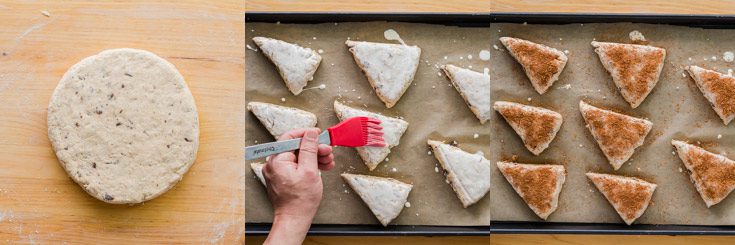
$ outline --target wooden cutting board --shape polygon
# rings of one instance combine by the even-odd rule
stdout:
[[[115,243],[186,243],[197,244],[212,243],[231,244],[244,242],[244,163],[242,149],[244,145],[244,55],[242,0],[220,1],[185,0],[168,3],[161,1],[132,1],[123,3],[88,1],[56,1],[19,3],[0,0],[0,114],[0,244],[17,243],[47,243],[92,244]],[[122,47],[136,48],[151,51],[173,63],[183,75],[193,94],[199,111],[201,139],[197,160],[178,185],[157,199],[135,206],[106,204],[91,197],[69,178],[57,161],[47,136],[47,106],[53,90],[66,70],[83,58],[107,49]]]

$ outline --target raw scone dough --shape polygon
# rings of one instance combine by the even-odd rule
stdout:
[[[105,202],[119,204],[133,204],[150,200],[164,193],[178,182],[194,162],[199,144],[199,129],[198,116],[193,97],[181,75],[172,64],[150,52],[133,49],[112,49],[84,59],[69,69],[60,81],[51,98],[48,109],[48,135],[58,159],[71,178],[92,196]]]

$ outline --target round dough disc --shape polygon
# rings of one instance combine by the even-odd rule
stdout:
[[[112,49],[84,59],[70,68],[60,81],[51,98],[48,109],[48,135],[58,159],[70,177],[92,196],[105,202],[119,204],[141,203],[161,195],[177,183],[194,162],[199,144],[199,129],[198,116],[193,97],[182,76],[172,64],[150,52],[133,49]]]

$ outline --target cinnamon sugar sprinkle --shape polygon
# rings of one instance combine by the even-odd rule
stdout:
[[[636,218],[636,215],[639,210],[643,209],[648,200],[649,192],[649,188],[646,186],[639,183],[623,182],[614,179],[602,178],[596,178],[595,181],[601,185],[601,191],[605,194],[607,199],[612,203],[618,205],[617,209],[624,215],[626,219],[632,219]]]
[[[633,120],[629,117],[624,115],[605,111],[594,108],[583,112],[583,116],[586,120],[591,130],[595,132],[601,147],[606,154],[614,158],[621,158],[625,157],[627,152],[633,149],[636,145],[647,133],[646,127],[643,122],[637,120]]]
[[[549,114],[530,111],[519,108],[505,108],[499,111],[503,117],[510,122],[516,124],[525,129],[524,143],[535,149],[541,145],[550,141],[553,139],[553,131],[557,118]]]
[[[658,66],[664,61],[665,50],[658,48],[652,51],[635,52],[639,49],[634,49],[629,46],[617,45],[609,46],[605,52],[610,58],[613,67],[616,67],[619,73],[621,89],[628,92],[629,102],[633,101],[637,101],[641,98],[646,96],[652,87],[649,88],[649,84],[652,85],[656,82],[656,78],[659,72]]]
[[[687,157],[688,161],[692,170],[691,173],[692,178],[702,187],[704,192],[703,194],[709,198],[718,200],[727,196],[734,185],[735,187],[735,166],[732,162],[728,163],[727,160],[722,159],[716,155],[696,146],[692,146],[688,152]]]
[[[703,86],[708,88],[715,96],[714,106],[722,110],[723,117],[727,117],[735,113],[735,78],[723,76],[717,72],[711,71],[704,71],[701,77]]]
[[[515,186],[519,189],[519,193],[524,201],[530,206],[535,207],[543,214],[552,208],[551,203],[557,183],[556,175],[550,166],[545,166],[531,170],[529,170],[521,166],[510,166],[504,170],[504,173],[509,176]]]
[[[520,63],[523,64],[530,76],[537,79],[539,86],[546,87],[554,74],[558,72],[561,61],[560,56],[557,54],[543,49],[536,44],[531,43],[524,41],[510,40],[509,45],[516,52],[516,57]]]

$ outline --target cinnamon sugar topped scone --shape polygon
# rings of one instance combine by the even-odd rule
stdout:
[[[603,66],[611,76],[615,84],[618,88],[623,98],[629,103],[632,108],[638,107],[653,89],[657,83],[662,70],[666,53],[665,49],[643,45],[602,42],[592,41],[591,45],[595,47],[595,51],[598,55]]]
[[[517,38],[505,37],[501,37],[500,41],[508,50],[511,55],[523,68],[527,76],[531,82],[535,90],[540,94],[544,94],[558,79],[568,60],[567,56],[562,52],[556,49],[543,45]]]
[[[495,110],[499,112],[514,130],[521,138],[526,148],[535,155],[541,154],[549,145],[556,135],[562,124],[563,120],[561,114],[544,108],[525,105],[517,103],[504,101],[496,101],[493,106]]]
[[[725,74],[695,66],[688,66],[687,71],[697,84],[697,86],[704,96],[710,103],[712,107],[726,126],[735,118],[735,77]]]
[[[657,185],[634,177],[627,177],[615,175],[594,173],[586,173],[587,177],[593,182],[596,187],[605,197],[625,222],[626,224],[630,225],[645,212],[650,202]]]
[[[653,125],[650,121],[598,108],[588,104],[580,100],[579,108],[587,127],[597,142],[602,151],[615,170],[618,170],[632,155],[637,147],[642,145],[646,136],[650,131]]]
[[[672,145],[674,145],[678,154],[685,166],[690,172],[690,176],[694,183],[697,190],[708,207],[710,207],[724,200],[735,188],[735,161],[718,154],[711,153],[700,147],[682,141],[672,140]]]
[[[558,200],[561,189],[565,181],[565,167],[560,165],[523,164],[519,163],[501,161],[497,163],[498,168],[506,179],[531,209],[542,219],[546,220],[550,214],[554,212],[558,206]]]

